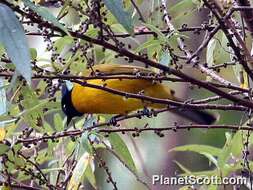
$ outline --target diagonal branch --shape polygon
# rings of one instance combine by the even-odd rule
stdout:
[[[188,61],[187,62],[192,64],[193,66],[197,66],[197,67],[200,71],[205,73],[209,76],[214,80],[218,81],[223,84],[228,85],[232,85],[232,83],[219,76],[214,70],[209,69],[202,64],[198,63],[197,59],[197,53],[194,55],[192,55],[190,51],[187,48],[186,50],[186,46],[182,39],[179,36],[177,39],[178,44],[180,48],[184,53],[188,59]],[[164,19],[166,23],[171,31],[174,31],[175,29],[172,23],[171,22],[167,11],[166,2],[167,1],[163,0],[161,2],[163,7],[164,17]],[[200,48],[196,51],[200,52],[208,43],[212,37],[216,34],[219,29],[219,26],[216,26],[210,33],[208,38],[203,44],[205,45],[200,46]]]
[[[247,62],[247,61],[251,64],[253,65],[253,58],[252,58],[248,49],[245,44],[243,39],[242,39],[235,26],[231,20],[230,17],[232,14],[236,9],[232,8],[228,11],[228,13],[223,17],[221,17],[219,16],[224,14],[222,12],[216,12],[216,10],[219,10],[220,11],[220,9],[216,3],[214,1],[213,4],[212,4],[206,0],[203,0],[204,4],[213,14],[216,18],[221,28],[226,36],[228,40],[229,44],[233,50],[235,55],[236,55],[237,59],[247,73],[253,81],[253,73]],[[237,46],[234,41],[232,36],[228,29],[229,28],[233,33],[233,35],[236,39],[240,45],[240,47]],[[243,49],[244,55],[241,54],[241,48]],[[212,8],[215,7],[216,9]],[[245,58],[246,56],[246,60]]]
[[[244,19],[246,23],[247,27],[251,34],[252,37],[253,35],[253,9],[249,9],[247,10],[242,10],[240,11],[242,16]],[[242,6],[251,8],[250,1],[248,0],[236,0],[236,1],[240,7],[241,6]]]

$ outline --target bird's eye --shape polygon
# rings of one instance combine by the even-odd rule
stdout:
[[[63,104],[63,111],[66,111],[66,104]]]

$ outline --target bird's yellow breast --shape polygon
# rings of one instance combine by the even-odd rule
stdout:
[[[162,108],[166,106],[159,104],[152,104],[149,102],[144,102],[141,100],[133,98],[127,98],[123,96],[118,95],[99,89],[89,87],[81,86],[80,84],[74,83],[74,86],[72,90],[71,97],[72,103],[76,109],[78,111],[82,113],[91,113],[114,114],[123,114],[139,109],[143,108],[145,106],[157,108]],[[105,81],[98,79],[90,80],[87,83],[103,86],[124,92],[137,94],[142,93],[147,96],[163,99],[175,99],[173,95],[169,89],[164,85],[160,83],[152,83],[151,81],[138,79],[110,79]]]

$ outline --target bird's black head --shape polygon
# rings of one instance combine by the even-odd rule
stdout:
[[[64,112],[67,117],[67,124],[68,126],[73,117],[78,116],[82,116],[83,114],[77,111],[74,107],[72,103],[71,96],[72,88],[66,85],[69,85],[64,83],[62,86],[62,95],[61,104],[63,112]]]

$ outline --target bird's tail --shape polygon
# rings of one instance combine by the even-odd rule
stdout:
[[[184,110],[178,109],[180,110],[173,110],[172,112],[176,114],[192,121],[198,124],[209,125],[213,123],[217,120],[217,118],[216,116],[205,111],[197,110]]]

